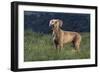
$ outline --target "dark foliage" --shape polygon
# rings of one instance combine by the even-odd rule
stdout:
[[[90,32],[90,14],[86,14],[72,13],[60,13],[56,12],[58,13],[54,12],[43,12],[29,11],[24,11],[24,29],[27,30],[25,29],[30,29],[35,32],[48,33],[50,32],[49,21],[52,19],[57,18],[55,19],[60,19],[64,22],[63,23],[62,29],[68,31],[84,32]]]

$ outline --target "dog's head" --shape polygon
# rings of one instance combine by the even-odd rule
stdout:
[[[63,20],[57,19],[51,19],[49,23],[49,26],[53,29],[51,30],[56,29],[58,29],[56,28],[62,27],[63,22],[61,21]]]

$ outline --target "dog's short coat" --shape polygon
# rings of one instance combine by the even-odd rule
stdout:
[[[63,22],[61,21],[63,20],[57,19],[52,19],[51,21],[50,19],[49,26],[51,26],[53,31],[52,36],[53,34],[53,40],[56,48],[58,48],[62,49],[64,44],[67,43],[72,42],[75,47],[76,50],[79,51],[80,51],[80,48],[81,36],[79,33],[75,32],[68,31],[64,31],[59,27],[62,27]]]

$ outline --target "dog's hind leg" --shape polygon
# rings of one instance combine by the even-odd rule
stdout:
[[[80,51],[79,44],[80,43],[75,43],[75,47],[78,52]]]
[[[75,42],[75,47],[78,52],[80,51],[80,46],[81,40],[81,36],[78,34],[75,39],[74,44]]]
[[[78,52],[80,51],[80,40],[79,40],[75,42],[75,47]]]
[[[54,45],[57,50],[59,47],[59,45],[57,41],[55,39],[54,41]]]

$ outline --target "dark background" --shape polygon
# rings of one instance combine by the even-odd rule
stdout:
[[[90,14],[86,14],[72,13],[65,13],[51,12],[43,12],[29,11],[24,11],[24,30],[28,30],[26,29],[31,30],[34,32],[36,32],[49,33],[50,29],[49,25],[49,21],[52,19],[59,19],[63,21],[63,24],[62,29],[68,31],[84,32],[90,32]]]

